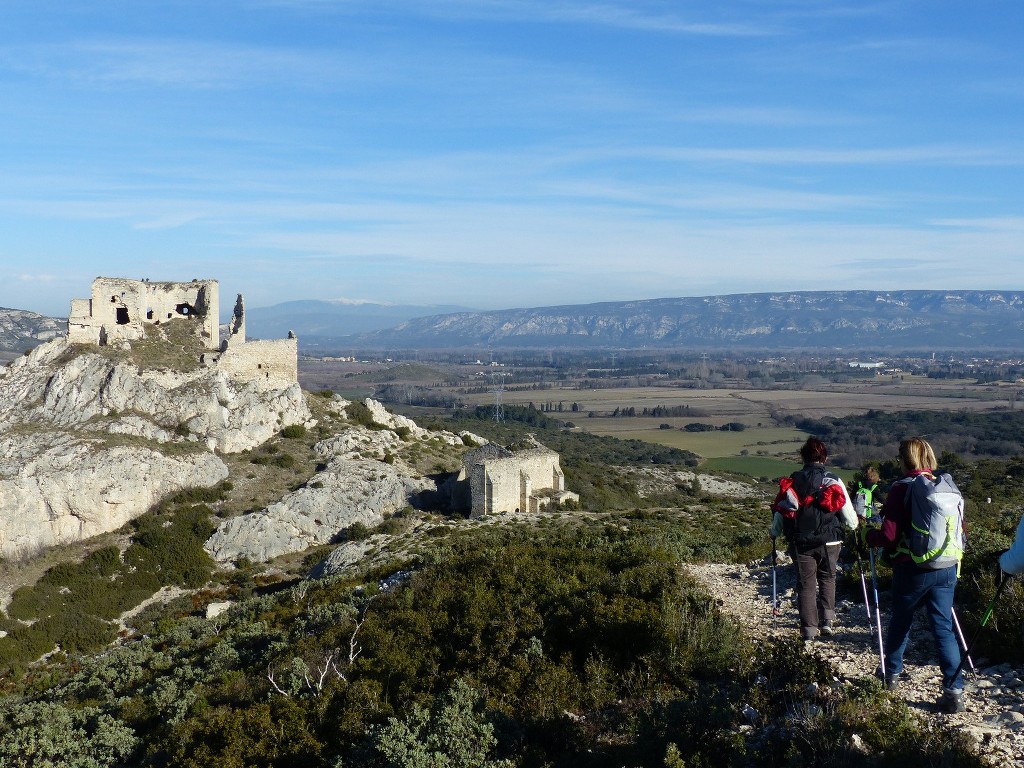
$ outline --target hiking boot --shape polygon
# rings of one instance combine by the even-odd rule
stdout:
[[[895,674],[887,672],[883,679],[880,668],[876,668],[875,675],[882,680],[885,688],[890,691],[894,691],[903,683],[910,680],[910,675],[905,669]]]
[[[830,624],[824,624],[820,629],[821,634],[829,637],[834,636],[835,632],[835,628]]]
[[[965,711],[965,704],[962,690],[945,689],[936,703],[939,710],[945,714],[953,714]]]

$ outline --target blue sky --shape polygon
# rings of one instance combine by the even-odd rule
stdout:
[[[666,2],[655,0],[223,0],[194,2],[5,0],[0,13],[0,305],[61,316],[97,275],[173,280],[218,278],[225,294],[244,293],[249,307],[307,298],[499,308],[778,290],[953,288],[1024,289],[1024,2],[737,0]]]

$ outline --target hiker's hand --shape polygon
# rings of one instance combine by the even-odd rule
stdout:
[[[858,558],[863,559],[867,554],[867,548],[860,534],[860,529],[858,529],[854,537],[854,548]]]
[[[856,535],[858,546],[858,550],[861,554],[865,553],[868,547],[867,539],[868,525],[865,523],[856,529]]]

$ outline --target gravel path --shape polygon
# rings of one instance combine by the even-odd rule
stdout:
[[[973,736],[981,753],[989,757],[995,765],[1011,768],[1024,768],[1024,671],[1007,665],[989,666],[984,659],[975,658],[978,672],[966,674],[965,713],[944,716],[933,705],[941,690],[941,679],[927,618],[921,612],[916,617],[905,661],[905,670],[910,676],[894,693],[921,717],[948,727],[963,727]],[[770,559],[749,565],[708,564],[688,566],[689,573],[711,591],[723,611],[735,618],[755,637],[796,637],[800,630],[795,598],[795,574],[788,558],[780,552],[777,580],[782,609],[774,626],[771,611],[771,578]],[[858,576],[856,595],[837,594],[838,627],[835,635],[814,643],[812,652],[820,654],[831,663],[839,680],[849,680],[873,674],[879,663],[877,634],[869,623],[860,593]],[[888,593],[880,593],[883,629],[888,623]],[[869,576],[867,584],[870,595],[871,587]]]

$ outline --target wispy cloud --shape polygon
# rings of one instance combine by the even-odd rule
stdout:
[[[666,11],[664,5],[636,0],[628,2],[593,2],[565,0],[406,0],[399,5],[354,0],[255,0],[257,6],[297,8],[323,13],[365,14],[386,15],[397,13],[457,21],[515,21],[533,24],[582,24],[618,29],[713,37],[756,37],[778,34],[779,30],[773,25],[756,23],[748,20],[736,21],[717,18],[710,11],[714,6],[697,9],[689,9],[689,13]]]
[[[363,59],[334,52],[292,49],[285,47],[242,45],[229,43],[147,38],[140,39],[79,40],[58,45],[42,44],[5,46],[0,53],[0,69],[43,79],[97,86],[122,86],[201,89],[268,87],[278,85],[320,87],[328,83],[365,82],[379,79],[380,75]]]

